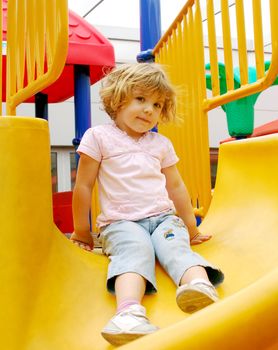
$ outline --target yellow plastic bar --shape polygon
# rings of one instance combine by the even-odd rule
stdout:
[[[198,104],[196,103],[198,98],[197,94],[197,90],[190,83],[190,101],[192,101],[192,105],[185,111],[188,115],[187,120],[191,120],[188,125],[192,132],[190,136],[188,133],[189,143],[187,148],[191,150],[192,156],[191,160],[192,162],[192,182],[194,191],[196,197],[192,197],[192,203],[195,208],[197,207],[198,199],[200,192],[200,174],[198,170],[198,165],[196,161],[194,161],[198,155],[198,150],[196,147],[198,140],[196,133],[196,131],[199,127],[199,120],[197,117],[197,113],[196,109]],[[193,10],[191,6],[188,10],[188,39],[189,49],[193,46],[195,41],[194,34],[194,21]],[[199,74],[198,73],[196,63],[196,53],[194,49],[191,56],[189,60],[190,73],[189,77],[190,81],[194,81],[195,78],[197,82],[198,77],[195,76]],[[194,115],[195,116],[195,120],[191,117]]]
[[[224,53],[224,61],[226,70],[227,93],[220,95],[217,81],[219,77],[217,63],[217,47],[215,37],[213,1],[208,0],[206,11],[208,17],[210,62],[212,67],[211,72],[213,84],[213,96],[208,98],[206,94],[204,75],[204,49],[202,35],[202,17],[200,12],[199,1],[193,0],[186,3],[172,24],[154,48],[154,53],[156,57],[156,61],[165,64],[169,72],[169,76],[183,93],[179,93],[178,106],[178,111],[184,122],[183,126],[173,127],[166,127],[160,126],[159,130],[171,139],[181,160],[179,167],[183,178],[187,184],[194,209],[203,208],[203,213],[206,213],[210,199],[210,178],[209,151],[207,119],[207,111],[234,100],[260,91],[271,85],[278,73],[278,1],[270,0],[272,48],[272,58],[270,68],[266,75],[262,74],[262,59],[261,48],[262,32],[260,24],[255,32],[255,41],[257,45],[256,55],[260,69],[257,81],[251,84],[248,83],[248,73],[244,16],[243,1],[237,0],[236,20],[237,24],[241,79],[242,86],[238,89],[234,90],[233,63],[229,6],[228,0],[221,0],[222,25]],[[257,18],[261,17],[257,2],[253,8]],[[182,44],[180,40],[180,31],[182,31]],[[179,29],[180,22],[182,30]],[[177,49],[176,42],[180,48]]]
[[[34,24],[37,17],[35,2],[37,0],[27,0],[26,5],[27,21],[29,21],[28,26],[27,24],[26,41],[26,56],[27,74],[27,78],[28,84],[32,83],[35,79],[35,44],[34,46],[35,40],[35,32],[36,28]]]
[[[188,68],[190,64],[186,55],[181,54],[181,57],[179,58],[175,55],[174,59],[177,59],[178,69],[178,81],[174,82],[178,85],[178,93],[180,98],[178,98],[177,111],[178,116],[186,122],[190,122],[186,119],[186,115],[188,115],[186,108],[188,107],[183,102],[182,96],[186,93],[191,94],[187,86],[179,84],[182,82],[186,81],[186,78],[190,72],[188,72]],[[164,133],[168,132],[175,146],[176,150],[178,154],[183,150],[184,144],[188,138],[183,131],[188,129],[182,128],[168,127],[164,128],[163,125],[159,125],[159,131]],[[155,61],[165,66],[170,76],[172,68],[176,66],[171,64],[172,60],[168,50],[171,50],[171,42],[170,41],[161,43],[161,48],[155,57]],[[178,41],[179,49],[181,53],[187,50],[183,47],[187,45],[187,37],[185,40],[184,36],[186,36],[187,30],[187,23],[177,24],[177,36],[176,40]],[[190,180],[192,178],[189,174],[192,168],[188,167],[187,173],[184,168],[184,163],[188,163],[188,158],[191,152],[183,153],[186,162],[179,162],[178,166],[187,184]],[[188,187],[192,196],[192,183]],[[171,37],[176,28],[176,27],[171,28],[171,29]],[[192,197],[197,197],[197,193],[196,195]]]
[[[182,25],[180,21],[177,25],[177,30],[176,28],[177,34],[177,35],[175,51],[178,52],[178,50],[182,50],[183,45],[182,34]],[[183,63],[182,58],[183,58],[182,51],[180,54],[176,55],[176,60],[177,58],[178,65],[180,68],[177,73],[178,73],[178,75],[179,79],[183,81],[184,71]],[[178,102],[178,107],[177,105],[178,110],[180,109],[180,105]]]
[[[8,6],[8,10],[9,16],[7,24],[7,43],[6,64],[7,68],[6,69],[6,109],[8,115],[15,115],[15,106],[9,102],[11,96],[15,95],[16,91],[16,72],[15,68],[18,63],[16,61],[17,53],[16,47],[18,42],[17,37],[18,32],[16,29],[16,12],[14,8],[16,4],[12,1],[9,1]]]
[[[177,27],[177,23],[183,20],[183,16],[186,14],[187,14],[189,8],[193,6],[195,0],[188,0],[179,13],[173,22],[168,29],[160,39],[156,45],[154,49],[154,53],[155,52],[162,46],[163,42],[167,42],[168,41],[168,37],[171,36],[172,30]]]
[[[188,91],[188,97],[186,90],[183,100],[185,110],[184,133],[188,141],[186,146],[188,149],[192,148],[192,152],[184,152],[188,154],[188,163],[184,163],[185,170],[189,179],[187,179],[189,185],[191,183],[192,188],[188,190],[191,194],[192,204],[196,208],[198,204],[198,197],[199,191],[198,186],[198,182],[195,176],[197,172],[197,165],[196,158],[198,151],[196,148],[196,138],[195,134],[197,126],[193,119],[195,102],[195,92],[194,85],[190,82],[193,82],[195,78],[193,68],[195,64],[193,55],[187,55],[194,43],[194,39],[192,35],[192,12],[189,8],[187,19],[187,27],[185,39],[185,52],[187,59],[187,76],[186,83]],[[184,158],[184,162],[187,160]]]
[[[47,61],[48,67],[50,67],[53,61],[54,52],[56,39],[56,23],[55,8],[48,6],[46,8],[46,25],[47,39],[46,43],[47,45]]]
[[[20,13],[20,17],[18,18],[17,25],[17,32],[18,48],[16,52],[16,84],[17,89],[22,89],[23,87],[24,81],[25,59],[25,39],[26,25],[25,27],[26,21],[26,13],[25,0],[23,0],[18,2],[17,6],[18,13]],[[27,61],[27,66],[28,64],[28,59]]]
[[[257,79],[259,79],[263,78],[265,72],[264,65],[264,57],[263,32],[262,21],[261,4],[261,0],[253,0],[253,16],[254,38],[255,51],[256,63],[256,67]]]
[[[45,16],[40,16],[42,17],[37,17],[37,21],[40,21],[40,25],[36,25],[37,29],[35,35],[36,35],[35,44],[36,69],[36,73],[38,77],[39,76],[43,75],[44,71],[44,64],[45,40],[45,36],[46,20]],[[42,0],[38,2],[37,7],[38,13],[45,13],[46,9],[46,0]]]
[[[272,52],[271,63],[266,75],[258,78],[256,82],[242,86],[240,88],[233,91],[228,91],[227,93],[220,96],[215,96],[204,101],[204,110],[210,110],[219,106],[240,98],[256,93],[265,89],[271,85],[276,78],[278,74],[278,25],[277,27],[278,19],[278,2],[274,0],[269,0],[270,8],[271,35],[272,47]],[[259,41],[261,39],[256,37],[255,40]],[[226,0],[222,0],[222,2],[226,2]],[[223,13],[223,7],[222,10]]]
[[[97,224],[97,218],[100,213],[100,209],[98,191],[98,184],[96,180],[92,195],[91,207],[94,209],[91,212],[91,218],[92,228],[92,232],[96,232],[98,231]]]
[[[179,44],[178,57],[180,57],[179,64],[181,93],[183,96],[188,95],[189,99],[190,92],[187,86],[182,85],[182,82],[186,82],[189,75],[190,63],[186,54],[187,48],[189,44],[188,39],[188,25],[186,16],[184,16],[181,22],[180,21],[178,26],[179,40]],[[191,152],[183,152],[183,161],[179,166],[184,179],[186,182],[191,198],[197,198],[197,194],[196,183],[194,176],[194,168],[186,169],[186,164],[193,164],[192,158],[193,156]],[[190,123],[188,108],[184,99],[178,97],[178,102],[177,113],[180,118],[186,123]],[[180,130],[180,143],[179,148],[181,152],[184,146],[184,140],[190,140],[190,136],[191,137],[189,128],[183,128],[182,136]],[[198,204],[194,201],[193,205],[195,206]]]
[[[184,16],[180,25],[180,36],[181,46],[177,49],[176,53],[178,58],[180,55],[179,65],[177,69],[179,73],[179,85],[181,88],[181,95],[178,101],[178,115],[187,125],[191,125],[192,120],[190,117],[189,107],[184,97],[181,96],[188,96],[188,99],[192,100],[192,92],[189,86],[184,84],[187,80],[187,79],[192,72],[189,67],[192,67],[192,63],[185,53],[190,45],[190,37],[187,35],[190,29],[189,26],[193,25],[186,20],[188,19]],[[190,132],[189,128],[184,128],[182,125],[176,136],[179,142],[178,144],[179,154],[182,154],[183,160],[179,165],[182,175],[189,189],[189,192],[191,196],[193,205],[195,206],[197,205],[196,198],[198,197],[198,193],[196,184],[196,180],[193,175],[194,175],[194,166],[190,169],[186,169],[186,164],[193,164],[192,159],[194,159],[193,152],[183,152],[184,146],[185,148],[191,138]]]
[[[169,59],[169,65],[173,66],[172,67],[176,64],[176,59],[175,61],[176,55],[176,50],[175,52],[176,46],[176,29],[173,29],[172,35],[172,39],[169,43],[168,51]],[[177,83],[177,77],[176,75],[177,71],[176,69],[172,69],[170,70],[167,68],[166,68],[171,79],[174,84]]]
[[[179,25],[177,30],[178,40],[180,45],[179,50],[182,58],[178,59],[179,55],[177,55],[177,64],[173,65],[171,64],[172,60],[169,51],[171,48],[171,41],[167,42],[162,42],[162,48],[156,56],[156,62],[164,64],[166,68],[170,69],[169,76],[172,72],[174,66],[178,73],[179,81],[174,82],[177,84],[179,96],[178,100],[177,113],[179,117],[183,119],[185,123],[190,123],[190,119],[187,119],[188,114],[186,110],[187,106],[184,102],[183,96],[186,94],[191,101],[191,92],[187,86],[181,85],[184,80],[182,73],[183,71],[185,76],[189,75],[188,68],[193,64],[188,60],[187,56],[184,57],[182,53],[187,50],[183,47],[189,44],[187,36],[188,28],[188,24],[185,17],[185,22],[183,22],[183,26]],[[191,152],[182,152],[185,143],[189,141],[188,134],[183,133],[189,130],[185,128],[165,127],[163,125],[159,125],[159,131],[168,134],[172,140],[178,154],[182,153],[187,162],[192,154]],[[178,162],[179,169],[188,186],[192,198],[192,191],[194,191],[192,181],[193,177],[191,177],[192,168],[188,167],[187,172],[184,167],[184,162]],[[198,197],[196,192],[193,197],[194,198]],[[172,27],[171,37],[173,33],[173,29]],[[182,67],[180,64],[183,62]]]
[[[195,111],[196,107],[196,90],[190,82],[194,81],[196,72],[195,59],[195,52],[192,51],[192,55],[188,55],[188,88],[189,92],[188,101],[184,100],[186,108],[185,112],[187,117],[184,123],[188,123],[188,132],[185,132],[188,138],[187,148],[191,150],[190,158],[191,170],[187,175],[191,177],[192,187],[192,195],[193,193],[192,202],[193,206],[196,208],[198,204],[198,198],[200,191],[198,184],[200,179],[199,177],[198,166],[197,162],[195,161],[198,154],[198,149],[196,149],[197,141],[198,138],[195,134],[198,127],[198,123],[193,120],[192,116],[197,114]],[[194,29],[193,22],[193,15],[192,8],[189,8],[188,10],[187,49],[187,53],[194,44],[194,38],[192,34]],[[192,100],[192,104],[188,102]]]
[[[245,24],[244,11],[243,0],[236,0],[235,4],[236,8],[236,20],[237,24],[238,42],[239,67],[240,71],[240,79],[241,85],[245,85],[248,84],[248,63],[247,54],[246,39]]]
[[[208,121],[207,114],[205,113],[201,104],[197,104],[196,108],[197,110],[196,117],[199,118],[199,123],[198,127],[200,134],[200,138],[196,138],[199,133],[195,132],[196,142],[196,150],[200,149],[203,150],[199,155],[200,161],[196,163],[199,164],[198,170],[200,173],[200,192],[198,198],[199,208],[203,207],[206,212],[209,207],[211,199],[210,163],[210,159],[208,131]],[[196,58],[198,75],[196,74],[198,78],[197,79],[199,86],[197,90],[198,92],[198,101],[204,101],[206,97],[205,65],[204,48],[203,38],[202,19],[200,5],[200,0],[196,0],[195,21],[196,30],[195,31],[195,41],[197,46],[196,51]],[[200,141],[200,147],[198,144]]]
[[[208,0],[207,5],[207,14],[208,34],[209,46],[210,68],[211,72],[212,88],[212,92],[213,96],[220,95],[219,75],[218,72],[218,62],[217,45],[216,38],[214,8],[214,1],[212,0]]]
[[[16,106],[45,88],[54,82],[62,72],[66,59],[68,48],[68,11],[67,0],[57,0],[52,2],[29,0],[9,0],[8,11],[8,37],[7,60],[7,114],[14,115],[16,112]],[[20,31],[25,26],[24,37]],[[22,88],[22,81],[27,81],[26,85]],[[22,38],[25,45],[23,49]],[[43,67],[47,67],[45,72]],[[40,18],[37,17],[40,12]],[[27,74],[25,71],[25,63]]]
[[[155,49],[156,61],[165,65],[172,81],[178,88],[178,99],[177,110],[178,116],[184,120],[180,125],[172,126],[167,126],[159,125],[159,131],[169,137],[172,141],[179,157],[181,160],[178,164],[179,169],[184,180],[187,185],[193,205],[196,211],[204,213],[208,209],[211,198],[209,154],[208,135],[207,116],[203,110],[202,103],[206,96],[204,50],[203,44],[202,23],[199,1],[188,2],[184,8],[185,13],[178,16],[179,21],[168,30],[168,38],[167,42],[162,39]]]
[[[222,26],[223,38],[224,56],[224,60],[226,73],[227,91],[234,90],[234,84],[233,63],[232,50],[231,35],[230,24],[229,9],[229,5],[228,0],[221,0],[222,18]]]
[[[264,86],[263,88],[265,88],[271,85],[272,83],[276,78],[278,74],[278,24],[277,26],[278,20],[278,2],[274,0],[270,0],[270,15],[271,29],[271,33],[272,53],[271,64],[263,82]]]
[[[0,1],[0,44],[1,42],[0,49],[0,77],[2,77],[2,36],[3,38],[2,33],[2,1]],[[2,82],[0,85],[0,118],[2,115]]]

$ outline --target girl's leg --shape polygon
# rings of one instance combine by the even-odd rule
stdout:
[[[181,285],[187,284],[195,280],[196,279],[201,279],[210,283],[207,273],[205,268],[201,266],[195,266],[191,267],[185,271],[181,279],[180,284]]]
[[[144,295],[146,287],[146,281],[140,274],[129,272],[128,273],[124,273],[116,277],[115,285],[115,289],[117,305],[117,311],[115,315],[102,330],[102,335],[107,341],[116,346],[121,345],[145,335],[155,332],[158,328],[150,323],[147,317],[145,308],[141,305],[141,301]]]
[[[154,265],[155,267],[155,256],[150,237],[149,232],[135,222],[121,222],[109,225],[102,233],[103,252],[111,258],[108,271],[108,290],[115,291],[117,304],[117,312],[102,330],[102,334],[104,338],[114,345],[122,345],[129,341],[153,332],[157,330],[157,327],[151,324],[146,315],[146,310],[141,304],[146,288],[146,278],[155,287]]]
[[[120,312],[125,309],[134,304],[140,304],[145,293],[146,285],[146,280],[140,275],[136,273],[128,272],[117,276],[115,283],[115,290],[117,305],[117,312]]]
[[[103,252],[111,259],[108,267],[107,286],[108,290],[113,293],[119,294],[119,299],[120,303],[126,296],[133,296],[133,285],[139,283],[141,287],[139,289],[139,296],[144,293],[140,290],[143,288],[145,293],[146,284],[145,279],[150,282],[147,284],[148,292],[155,291],[156,282],[155,281],[155,255],[149,232],[135,222],[127,221],[123,221],[111,224],[104,229],[101,234],[101,239],[103,247]],[[118,287],[119,292],[116,291]],[[137,293],[136,288],[134,289]]]
[[[157,256],[161,264],[173,279],[178,286],[177,293],[177,302],[179,307],[186,312],[194,312],[218,300],[217,294],[212,284],[223,279],[223,274],[212,266],[203,258],[191,250],[188,231],[181,220],[174,216],[168,216],[165,220],[161,222],[151,236]]]
[[[177,286],[188,283],[197,278],[213,282],[219,278],[221,273],[215,269],[202,256],[191,250],[188,231],[180,218],[170,215],[157,226],[151,237],[157,257],[163,267],[173,279]],[[210,275],[206,274],[208,269]]]
[[[194,266],[186,270],[181,279],[180,284],[177,290],[176,297],[177,303],[181,310],[185,312],[192,313],[209,305],[219,300],[217,292],[215,288],[210,281],[207,274],[206,270],[201,266]]]

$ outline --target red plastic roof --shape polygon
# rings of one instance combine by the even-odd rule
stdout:
[[[103,69],[114,67],[115,63],[114,50],[112,45],[106,38],[84,19],[69,9],[69,45],[65,68],[57,81],[49,87],[42,91],[44,93],[48,95],[48,102],[51,103],[64,101],[74,95],[74,82],[73,78],[74,74],[73,66],[78,64],[81,65],[90,65],[90,80],[92,85],[103,77]],[[2,0],[3,6],[3,41],[6,41],[7,27],[7,4],[8,0]],[[3,101],[5,101],[5,90],[6,80],[5,76],[6,70],[6,57],[3,55]],[[34,102],[34,97],[33,97],[25,102]]]
[[[271,134],[278,133],[278,119],[275,120],[260,126],[254,129],[254,132],[251,134],[253,135],[248,136],[248,138],[252,137],[256,137]],[[229,138],[219,142],[222,143],[223,143],[235,140],[235,138]]]

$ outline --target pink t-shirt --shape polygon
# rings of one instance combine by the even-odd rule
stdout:
[[[129,220],[134,221],[138,220],[159,214],[174,208],[173,202],[169,199],[167,191],[165,186],[166,182],[165,176],[161,173],[161,169],[171,166],[177,163],[178,159],[171,142],[164,136],[155,132],[147,132],[137,141],[130,137],[113,123],[113,124],[100,125],[89,129],[85,132],[77,151],[86,154],[101,163],[98,175],[99,197],[100,201],[101,213],[97,219],[98,227],[104,226],[118,220]]]

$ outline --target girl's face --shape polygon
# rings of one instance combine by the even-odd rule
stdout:
[[[133,92],[133,94],[129,101],[117,111],[115,122],[118,127],[122,130],[126,132],[129,136],[135,139],[139,138],[146,132],[153,128],[158,123],[159,119],[164,103],[164,98],[160,95],[155,93],[153,94],[145,94],[142,90],[138,90]]]

